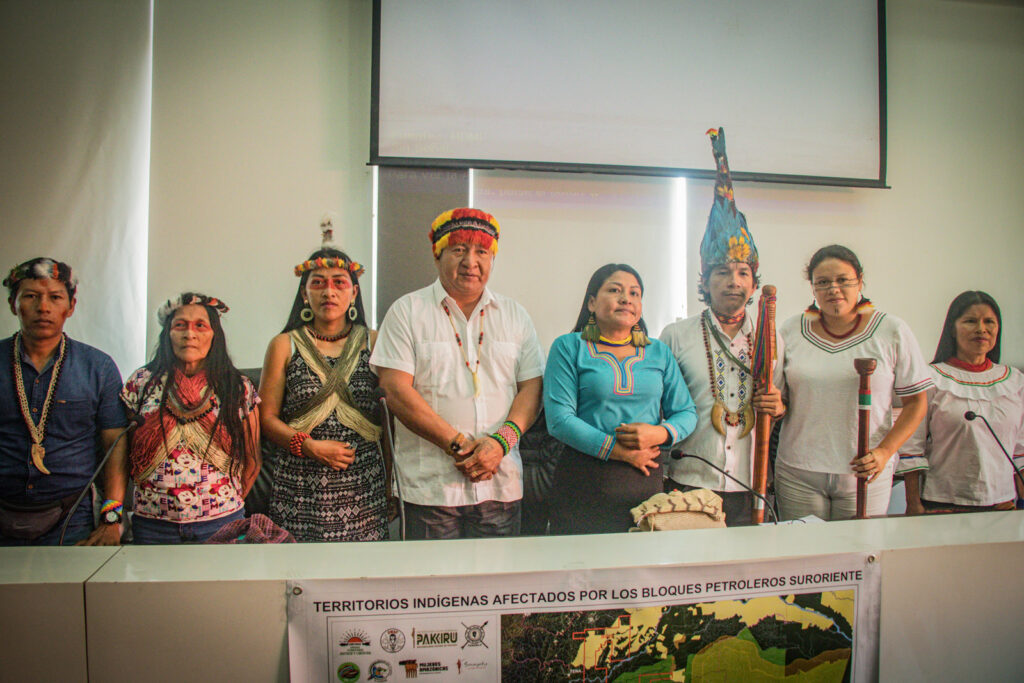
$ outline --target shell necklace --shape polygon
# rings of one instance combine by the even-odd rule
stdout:
[[[51,472],[44,466],[45,449],[42,444],[45,437],[45,428],[65,356],[67,336],[62,334],[59,350],[54,365],[38,425],[33,421],[22,374],[20,358],[20,332],[15,334],[13,344],[13,370],[21,414],[28,429],[32,443],[30,451],[32,462],[39,471],[47,475]]]

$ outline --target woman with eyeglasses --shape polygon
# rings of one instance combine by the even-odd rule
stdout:
[[[815,252],[806,269],[815,300],[805,312],[786,321],[779,330],[787,348],[784,363],[785,394],[788,398],[788,414],[782,426],[775,469],[776,494],[781,518],[796,519],[811,515],[827,520],[849,519],[855,515],[857,478],[868,479],[867,515],[883,515],[888,507],[897,450],[913,433],[927,411],[926,390],[932,386],[931,376],[912,331],[902,320],[875,309],[863,295],[863,269],[856,255],[846,247],[831,244]],[[864,457],[857,458],[859,377],[853,365],[856,358],[872,358],[878,363],[871,377],[870,450]],[[900,397],[902,410],[897,421],[892,422],[893,395]]]

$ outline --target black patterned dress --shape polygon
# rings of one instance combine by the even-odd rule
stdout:
[[[371,541],[388,539],[385,471],[377,444],[366,440],[353,430],[341,424],[333,412],[325,421],[311,430],[310,435],[313,439],[347,442],[356,450],[355,460],[347,469],[336,471],[314,459],[293,457],[286,448],[276,448],[275,473],[269,513],[274,522],[286,529],[300,542]],[[286,368],[286,379],[281,418],[285,423],[292,419],[295,408],[317,393],[321,386],[319,379],[295,350]],[[379,421],[378,409],[374,394],[379,382],[368,366],[370,351],[363,349],[348,384],[355,406]],[[338,359],[327,358],[332,368]]]

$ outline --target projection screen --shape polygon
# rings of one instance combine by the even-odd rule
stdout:
[[[379,165],[532,169],[707,177],[714,168],[704,131],[721,125],[726,129],[732,168],[737,179],[857,186],[885,186],[885,106],[884,3],[879,0],[557,0],[376,0],[375,5],[371,163]]]

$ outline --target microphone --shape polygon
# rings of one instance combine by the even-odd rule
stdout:
[[[85,495],[89,490],[96,478],[107,462],[114,448],[125,435],[130,431],[142,425],[145,419],[142,416],[137,414],[130,418],[129,423],[117,436],[109,448],[87,483],[75,501],[66,514],[66,518],[62,527],[61,534],[59,538],[58,546],[62,546],[67,529],[74,512],[77,509]]]
[[[704,458],[696,455],[689,454],[685,454],[679,451],[671,451],[671,457],[676,460],[687,458],[697,459],[722,474],[729,479],[743,488],[754,496],[762,501],[764,508],[770,512],[773,519],[773,524],[778,524],[778,518],[776,512],[768,502],[765,496],[761,495],[748,485],[737,479]]]
[[[382,432],[386,435],[392,458],[392,466],[398,499],[400,523],[400,537],[402,541],[406,540],[406,535],[404,501],[402,497],[401,487],[393,436],[391,429],[391,414],[387,404],[386,396],[384,390],[378,386],[375,390],[375,397],[383,409]],[[383,446],[381,446],[381,453],[382,465],[385,465],[383,458]]]
[[[1011,466],[1011,469],[1016,477],[1024,487],[1024,478],[1014,465],[1012,457],[1009,454],[985,417],[973,411],[969,410],[964,413],[964,419],[970,422],[980,418],[984,423],[992,437],[996,442],[1007,459]]]

